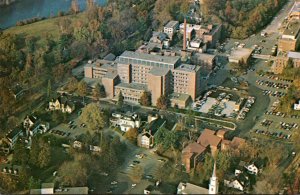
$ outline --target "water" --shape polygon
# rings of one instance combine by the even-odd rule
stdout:
[[[17,1],[8,6],[0,7],[0,28],[4,29],[15,25],[18,21],[35,17],[47,17],[56,15],[60,11],[68,11],[70,10],[71,0],[17,0]],[[85,9],[86,5],[86,0],[78,0],[78,3],[81,10]],[[106,0],[95,0],[95,2],[99,5],[104,5],[106,2]]]

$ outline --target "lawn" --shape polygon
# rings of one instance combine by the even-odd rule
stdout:
[[[61,18],[66,18],[70,19],[73,24],[75,21],[82,20],[86,20],[85,14],[84,13],[80,13],[76,15],[70,15],[46,19],[41,21],[26,25],[22,26],[18,26],[12,27],[6,30],[5,31],[5,32],[15,34],[20,34],[26,36],[36,36],[42,38],[43,38],[47,35],[52,34],[54,39],[58,39],[59,33],[60,35],[59,30],[58,23]]]

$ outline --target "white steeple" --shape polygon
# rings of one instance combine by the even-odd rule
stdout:
[[[218,189],[219,185],[218,183],[218,179],[216,175],[216,160],[214,163],[214,167],[212,177],[210,179],[209,190],[209,194],[218,194]]]

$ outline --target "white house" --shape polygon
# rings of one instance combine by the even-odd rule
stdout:
[[[294,110],[298,110],[299,112],[300,108],[300,99],[297,105],[297,103],[294,104]]]
[[[113,113],[112,115],[112,119],[111,117],[110,121],[112,124],[112,125],[120,127],[121,131],[125,132],[132,128],[139,128],[141,123],[140,117],[135,113],[131,113],[129,112],[125,114],[121,114]]]
[[[79,141],[74,141],[73,146],[73,148],[77,148],[81,149],[82,147],[82,143]]]
[[[224,185],[231,188],[237,189],[241,191],[244,191],[244,186],[241,182],[236,179],[232,181],[228,180],[224,180]]]
[[[164,27],[164,33],[166,33],[169,37],[171,40],[173,37],[173,36],[176,32],[179,25],[179,22],[177,21],[169,21]]]
[[[259,168],[253,163],[250,164],[245,166],[245,167],[250,174],[252,174],[257,175],[259,171]]]

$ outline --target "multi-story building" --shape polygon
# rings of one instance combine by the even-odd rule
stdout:
[[[299,20],[300,18],[300,2],[298,1],[296,1],[293,6],[289,13],[289,20],[293,20],[295,19]]]
[[[293,21],[290,21],[283,33],[281,37],[278,42],[278,51],[288,52],[289,51],[296,51],[299,45],[299,43],[300,21],[296,20],[291,20]]]
[[[101,79],[108,73],[112,73],[116,72],[117,66],[114,62],[105,60],[96,60],[95,62],[91,64],[87,64],[84,68],[85,76],[87,78],[96,78]]]
[[[102,83],[109,98],[116,98],[121,91],[125,101],[128,101],[138,103],[145,90],[151,92],[152,104],[156,106],[157,99],[163,95],[171,95],[172,93],[176,93],[176,97],[181,94],[184,94],[191,97],[192,101],[200,94],[200,66],[186,64],[182,64],[179,56],[168,56],[154,55],[143,53],[128,51],[126,51],[117,58],[113,64],[116,68],[116,70],[99,73],[100,72],[94,73],[98,69],[94,68],[85,68],[85,71],[92,72],[92,73],[84,73],[89,76],[97,74],[100,76],[92,76],[89,78],[94,78],[101,79]],[[181,104],[185,106],[185,103]]]
[[[292,67],[296,68],[300,68],[300,52],[278,52],[278,54],[271,68],[272,72],[273,72],[276,74],[281,74],[286,67],[290,64]]]
[[[131,113],[129,112],[125,114],[112,113],[112,119],[111,117],[110,121],[112,124],[112,125],[120,127],[121,131],[125,132],[132,128],[139,128],[141,123],[141,119],[140,118],[136,113]]]
[[[170,37],[168,38],[172,39],[177,30],[178,26],[179,26],[179,22],[177,21],[169,21],[164,27],[164,33],[165,33]]]

